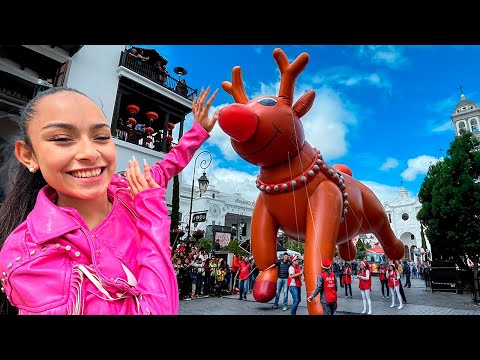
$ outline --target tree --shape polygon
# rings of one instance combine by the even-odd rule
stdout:
[[[249,255],[249,253],[239,245],[241,244],[240,242],[237,238],[233,238],[223,249],[225,251],[226,251],[234,253],[235,255],[239,255],[241,256],[245,255]]]
[[[357,256],[356,254],[357,259],[362,259],[360,260],[366,259],[366,250],[370,248],[371,248],[371,246],[368,242],[368,241],[362,239],[358,239],[355,246],[356,246],[356,250]]]
[[[295,251],[302,254],[303,256],[304,252],[304,244],[295,240],[288,238],[288,239],[284,244],[283,246],[288,249]]]
[[[208,253],[210,253],[211,252],[213,247],[212,244],[211,240],[208,239],[204,237],[198,240],[199,248],[200,250],[204,250]]]
[[[419,197],[422,207],[418,213],[417,218],[425,230],[425,234],[429,240],[432,248],[432,258],[437,259],[452,259],[457,260],[467,254],[474,262],[473,272],[474,278],[474,300],[478,303],[478,265],[480,249],[480,161],[479,142],[471,132],[463,132],[451,142],[446,157],[430,167],[419,191]]]

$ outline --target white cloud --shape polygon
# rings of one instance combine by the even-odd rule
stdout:
[[[399,163],[397,159],[389,157],[390,158],[387,158],[385,162],[381,165],[380,170],[384,171],[395,168],[399,165]]]
[[[343,156],[348,152],[348,144],[346,139],[346,135],[348,131],[348,125],[352,125],[356,124],[357,120],[355,115],[346,103],[335,92],[328,88],[321,88],[316,90],[316,96],[314,104],[308,113],[302,119],[307,141],[313,146],[320,150],[327,161]]]
[[[407,162],[408,167],[401,174],[402,178],[408,181],[412,181],[416,179],[417,175],[422,174],[426,174],[430,166],[436,163],[438,159],[434,157],[426,155],[421,155],[415,158],[411,159],[410,158]]]
[[[358,86],[373,86],[379,88],[386,88],[390,92],[392,85],[389,79],[385,76],[378,73],[361,73],[348,67],[338,66],[319,72],[312,77],[312,81],[314,84],[318,84],[330,86],[335,85],[341,85],[349,87]]]
[[[402,47],[389,45],[370,45],[366,46],[360,46],[359,51],[359,56],[364,58],[368,58],[372,63],[384,65],[390,68],[395,69],[400,68],[408,63],[407,58],[404,56]]]
[[[454,127],[452,122],[451,121],[447,121],[447,122],[432,129],[432,132],[441,132],[449,130],[450,131],[454,131]]]
[[[400,187],[391,186],[371,181],[365,180],[367,181],[360,180],[363,184],[373,191],[376,196],[377,196],[383,205],[386,201],[392,202],[398,195]],[[414,197],[410,192],[409,191],[409,196]]]

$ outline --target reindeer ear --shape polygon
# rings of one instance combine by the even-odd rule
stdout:
[[[300,97],[293,107],[293,111],[297,114],[298,118],[302,117],[309,111],[313,104],[315,97],[315,91],[311,90],[306,93]]]

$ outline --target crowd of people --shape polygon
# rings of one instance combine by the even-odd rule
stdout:
[[[209,255],[207,251],[201,249],[196,245],[190,245],[186,241],[182,241],[172,249],[172,261],[177,279],[179,291],[179,299],[184,300],[189,300],[196,299],[203,296],[214,296],[221,297],[227,295],[239,294],[239,300],[247,300],[247,294],[252,292],[254,283],[258,272],[252,257],[246,256],[234,255],[230,265],[224,255],[217,255],[213,252]]]

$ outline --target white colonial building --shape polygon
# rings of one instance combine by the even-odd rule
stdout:
[[[388,201],[383,204],[391,227],[396,236],[403,242],[405,250],[405,258],[410,261],[421,262],[425,259],[425,254],[430,258],[431,247],[425,235],[425,240],[427,249],[422,248],[421,226],[416,217],[418,212],[421,208],[421,204],[417,197],[413,198],[408,195],[408,192],[405,188],[401,187],[396,198],[392,201]]]
[[[192,212],[191,233],[198,229],[205,231],[205,237],[211,240],[216,239],[217,244],[222,237],[230,239],[237,238],[242,242],[250,239],[250,229],[253,210],[255,203],[242,197],[240,193],[231,194],[222,192],[216,189],[213,185],[209,185],[206,191],[201,195],[196,181],[195,183],[193,198],[191,196],[191,186],[182,185],[180,188],[180,216],[181,224],[186,233],[185,238],[188,236],[188,228],[190,213],[190,204],[192,207]]]

